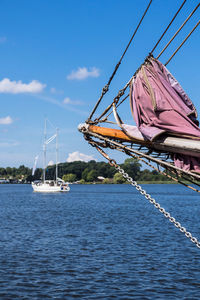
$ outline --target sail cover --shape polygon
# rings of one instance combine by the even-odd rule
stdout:
[[[130,102],[133,115],[138,128],[144,137],[145,138],[152,141],[156,139],[159,135],[165,133],[185,137],[199,139],[200,141],[200,129],[198,126],[197,115],[195,107],[180,85],[163,64],[151,56],[147,58],[145,62],[132,80],[130,88]],[[174,157],[174,162],[176,166],[186,170],[195,170],[196,172],[200,172],[200,158],[189,157],[184,155],[175,154]]]

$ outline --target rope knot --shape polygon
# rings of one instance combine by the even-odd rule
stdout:
[[[103,96],[109,89],[109,85],[108,84],[104,86],[102,90],[102,91]]]

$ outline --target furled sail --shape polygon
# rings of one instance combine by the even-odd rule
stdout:
[[[200,19],[197,23],[173,53],[164,65],[158,60],[177,35],[197,10],[200,6],[200,2],[196,6],[156,58],[153,57],[153,53],[181,10],[186,1],[184,0],[181,5],[146,59],[133,76],[118,93],[110,104],[102,111],[102,99],[109,90],[110,85],[120,65],[152,2],[150,1],[119,61],[116,65],[107,83],[103,88],[99,97],[95,105],[84,124],[80,124],[78,128],[83,134],[85,139],[94,147],[112,164],[113,160],[104,152],[102,148],[106,148],[115,149],[139,160],[151,167],[158,172],[200,193],[200,191],[186,182],[200,187],[200,130],[196,110],[193,104],[178,82],[168,70],[165,66],[169,63],[199,25]],[[127,91],[130,86],[130,97],[131,109],[137,126],[134,126],[128,121],[123,122],[118,112],[120,106],[129,96]],[[115,128],[116,124],[120,126],[120,130]],[[113,114],[116,121],[113,122]],[[110,125],[104,126],[105,122]]]
[[[144,138],[151,141],[155,141],[161,134],[166,133],[166,134],[184,137],[192,139],[200,139],[200,129],[198,125],[196,109],[191,101],[178,82],[161,62],[151,56],[146,59],[145,64],[144,63],[131,82],[130,97],[131,107],[134,118],[138,128]],[[185,170],[193,170],[200,173],[200,158],[199,158],[186,155],[174,154],[174,165]],[[129,125],[125,129],[130,137],[132,135]]]
[[[200,130],[196,119],[197,115],[195,107],[180,85],[163,64],[152,57],[150,57],[137,73],[131,84],[131,105],[136,123],[141,132],[147,139],[151,140],[155,139],[158,134],[165,132],[172,133],[178,135],[186,135],[200,138]]]

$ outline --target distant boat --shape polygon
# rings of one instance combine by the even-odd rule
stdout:
[[[6,184],[11,182],[7,179],[0,179],[0,184],[5,184],[6,182]]]
[[[41,181],[36,181],[32,182],[32,187],[34,192],[52,193],[59,192],[66,192],[70,191],[70,188],[68,184],[58,177],[58,129],[56,129],[56,133],[54,135],[47,139],[46,134],[46,126],[47,120],[45,120],[44,140],[43,149],[44,160],[43,175],[43,180]],[[54,180],[46,180],[46,147],[49,143],[53,141],[55,138],[56,140],[56,179]]]

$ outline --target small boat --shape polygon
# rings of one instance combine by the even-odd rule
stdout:
[[[70,188],[67,183],[60,182],[59,180],[44,180],[46,181],[33,182],[32,185],[34,192],[54,193],[57,192],[67,192],[71,189]]]
[[[32,187],[34,192],[48,193],[65,192],[71,191],[69,186],[68,183],[64,182],[62,179],[58,177],[58,129],[56,129],[56,133],[54,135],[47,139],[46,136],[46,126],[47,120],[45,120],[45,127],[44,138],[43,151],[44,159],[43,176],[43,180],[41,181],[36,181],[32,182]],[[49,143],[53,141],[55,138],[56,140],[56,176],[55,180],[46,180],[46,147]]]

